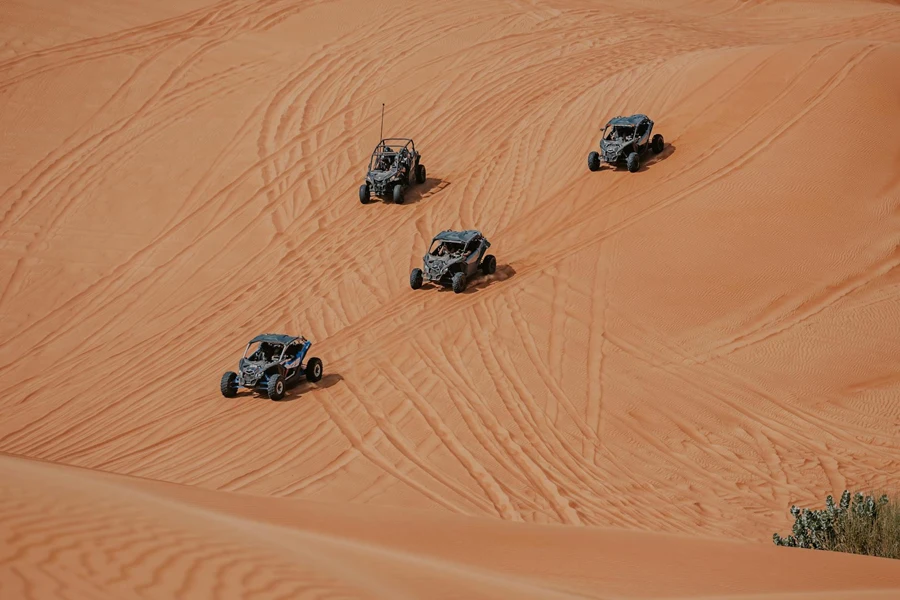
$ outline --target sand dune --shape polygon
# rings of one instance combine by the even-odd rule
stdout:
[[[684,598],[688,597],[743,598],[891,598],[900,593],[897,566],[885,559],[764,547],[752,544],[603,529],[513,524],[502,520],[347,504],[338,506],[302,500],[251,497],[104,474],[3,456],[2,531],[11,548],[3,557],[4,589],[15,598],[147,598],[198,597],[233,598],[315,597],[380,598]]]
[[[289,549],[295,559],[279,559],[295,580],[347,586],[347,596],[416,597],[413,575],[383,576],[360,565],[376,554],[388,573],[410,568],[409,548],[391,547],[384,529],[365,530],[366,516],[412,532],[443,527],[469,531],[466,544],[444,557],[437,543],[423,550],[422,579],[445,582],[449,594],[586,594],[592,597],[804,593],[890,587],[852,576],[858,567],[889,574],[891,567],[847,557],[792,557],[835,575],[817,588],[784,577],[759,588],[739,556],[774,570],[787,555],[766,547],[773,531],[787,528],[791,503],[812,504],[845,488],[895,489],[900,460],[900,378],[896,373],[900,247],[900,8],[895,2],[685,0],[677,2],[564,0],[454,3],[269,0],[122,2],[7,1],[0,9],[0,294],[0,451],[16,456],[197,488],[175,488],[7,459],[2,467],[21,482],[1,500],[14,508],[61,477],[86,494],[72,497],[72,533],[104,530],[84,509],[114,486],[116,510],[152,513],[153,525],[196,541],[200,555],[221,535],[233,544],[236,565]],[[717,580],[686,564],[686,588],[617,588],[588,562],[558,589],[551,573],[573,559],[523,557],[510,572],[493,562],[459,563],[497,535],[532,536],[562,553],[572,539],[611,558],[614,532],[558,525],[628,528],[622,543],[635,550],[630,569],[661,543],[669,554],[723,561]],[[245,341],[262,330],[304,333],[325,362],[326,378],[275,403],[249,394],[227,401],[216,389],[221,372],[233,368]],[[499,261],[497,273],[460,294],[409,289],[407,277],[433,234],[448,227],[484,230]],[[381,102],[387,103],[385,134],[415,137],[430,178],[402,204],[359,205],[355,192],[377,137]],[[636,112],[651,114],[668,147],[639,171],[588,171],[585,159],[607,117]],[[289,532],[296,522],[276,519],[260,539],[244,540],[245,524],[284,502],[313,514],[334,504],[328,523],[356,523],[323,541]],[[266,583],[204,574],[201,596],[250,589],[276,596]],[[115,576],[117,594],[172,594],[124,571]],[[291,572],[296,557],[315,555],[329,543],[342,558]],[[149,574],[165,554],[136,552],[134,569]],[[99,580],[70,594],[99,594],[108,588]],[[697,537],[754,541],[758,547],[701,541]],[[15,569],[42,569],[26,551]],[[100,557],[83,559],[83,569],[100,568]],[[71,542],[39,542],[48,553]],[[364,546],[339,546],[369,534]]]

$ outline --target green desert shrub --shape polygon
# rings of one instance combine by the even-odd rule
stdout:
[[[791,507],[791,513],[795,520],[790,536],[782,537],[777,533],[772,536],[775,545],[835,551],[900,559],[900,501],[884,495],[876,499],[875,495],[864,495],[858,492],[853,495],[845,489],[837,505],[830,494],[826,500],[826,508],[819,510]]]

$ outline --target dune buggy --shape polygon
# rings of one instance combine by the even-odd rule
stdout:
[[[426,181],[426,167],[420,163],[421,155],[416,151],[413,139],[399,138],[387,138],[380,141],[371,155],[365,181],[359,188],[359,198],[361,203],[366,204],[370,201],[372,195],[392,200],[395,204],[402,204],[404,200],[404,192],[413,180],[420,185]]]
[[[651,148],[655,155],[661,153],[664,148],[664,139],[661,134],[651,135],[654,122],[645,115],[641,114],[637,114],[627,117],[618,116],[612,119],[605,126],[600,144],[601,152],[592,151],[588,157],[588,166],[591,171],[599,170],[602,162],[614,165],[625,164],[629,172],[635,172],[639,170],[642,156]]]
[[[414,289],[420,289],[425,281],[431,281],[447,287],[451,287],[455,293],[462,293],[466,288],[468,279],[480,272],[486,275],[494,274],[496,267],[495,256],[484,253],[491,245],[479,231],[473,230],[458,231],[446,230],[434,237],[428,252],[423,258],[423,269],[414,268],[410,275],[410,286]]]
[[[228,371],[221,378],[220,389],[223,396],[232,398],[236,396],[240,387],[266,393],[271,400],[281,400],[284,396],[286,387],[304,379],[313,383],[320,381],[323,374],[323,364],[320,358],[313,357],[303,364],[312,342],[301,336],[297,337],[279,334],[262,334],[250,340],[239,363],[239,373]]]

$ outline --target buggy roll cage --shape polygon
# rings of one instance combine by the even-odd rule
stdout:
[[[647,117],[643,120],[639,122],[628,122],[626,117],[618,116],[609,120],[603,129],[601,137],[603,139],[607,139],[607,132],[612,128],[617,128],[625,130],[631,130],[636,132],[637,128],[646,123],[651,132],[655,123]]]
[[[415,152],[414,140],[407,138],[384,138],[378,144],[372,153],[370,158],[368,170],[373,170],[376,159],[383,157],[397,157],[403,149],[411,153]],[[391,148],[391,151],[386,151],[385,148]]]
[[[471,244],[478,242],[479,244],[482,237],[477,236],[469,239],[451,240],[442,239],[437,235],[432,241],[427,253],[430,255],[435,255],[435,253],[441,245],[445,245],[452,253],[451,247],[458,247],[460,251],[466,253],[474,251],[474,248],[470,248]]]
[[[298,352],[295,360],[302,361],[311,345],[311,342],[302,336],[298,336],[291,339],[285,343],[277,341],[257,340],[251,340],[247,345],[242,358],[247,359],[250,352],[250,348],[255,344],[260,344],[260,347],[263,343],[274,344],[280,344],[282,347],[281,352],[278,357],[274,362],[282,362],[286,353],[288,348],[298,342],[302,342],[302,346]]]
[[[434,256],[440,247],[444,244],[448,249],[448,251],[452,252],[455,250],[449,250],[453,247],[458,247],[460,251],[465,251],[467,244],[463,242],[459,241],[433,239],[427,253]]]

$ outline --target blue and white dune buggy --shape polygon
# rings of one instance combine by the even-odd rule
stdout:
[[[254,338],[249,342],[239,363],[239,373],[228,371],[222,377],[220,386],[221,394],[229,399],[236,396],[240,387],[266,393],[271,400],[281,400],[284,396],[286,387],[304,379],[313,383],[320,381],[323,375],[323,364],[320,358],[312,357],[304,365],[304,361],[312,342],[301,336],[296,337],[280,334],[263,334]]]

